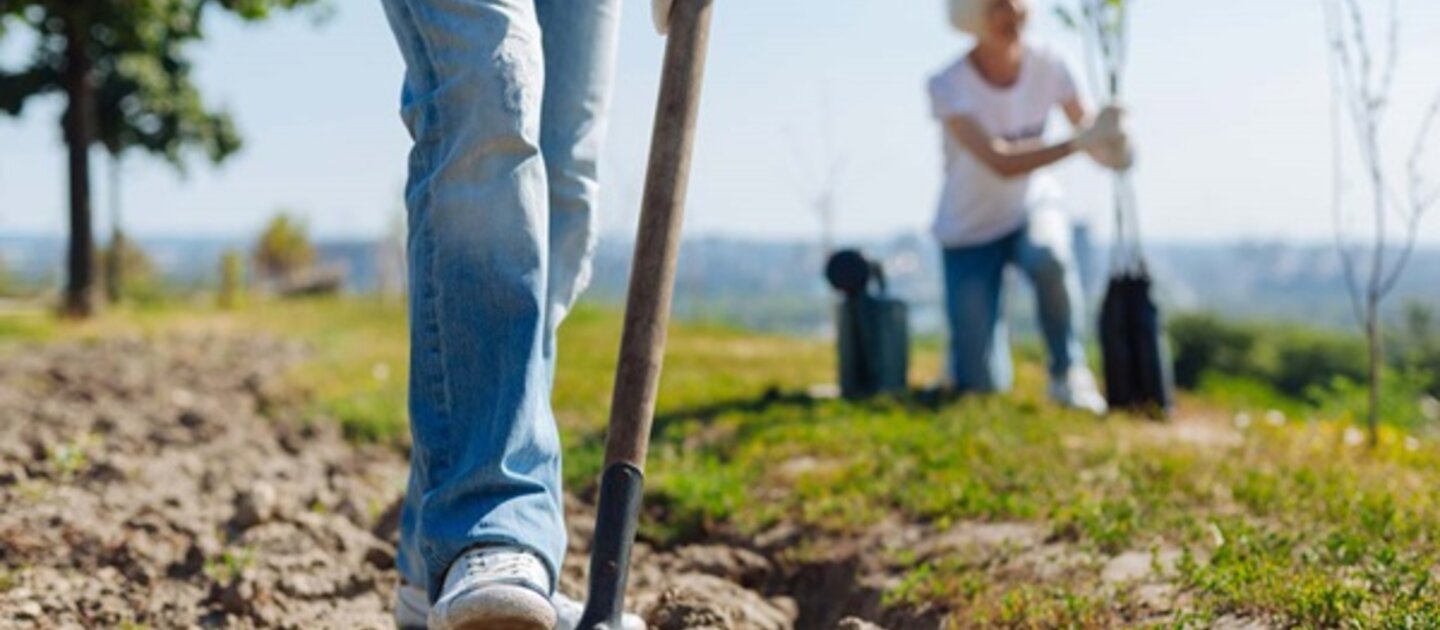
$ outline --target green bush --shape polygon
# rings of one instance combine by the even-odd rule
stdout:
[[[1276,334],[1270,339],[1276,359],[1274,368],[1268,379],[1281,392],[1294,397],[1302,397],[1315,401],[1309,394],[1315,389],[1327,387],[1338,378],[1358,382],[1365,380],[1368,373],[1368,351],[1364,343],[1358,336],[1303,330],[1293,330]]]
[[[0,257],[0,297],[9,298],[33,298],[42,293],[49,284],[37,283],[32,279],[28,279],[14,270],[3,257]]]
[[[1358,381],[1365,378],[1367,354],[1363,340],[1354,335],[1289,326],[1228,321],[1215,314],[1185,314],[1172,319],[1169,331],[1175,352],[1177,385],[1187,389],[1196,389],[1211,375],[1260,381],[1289,397],[1304,398],[1316,387],[1328,387],[1337,377]]]
[[[244,291],[244,279],[245,273],[242,253],[232,250],[226,252],[222,255],[220,267],[220,284],[218,294],[218,305],[224,309],[233,309],[239,305]]]
[[[1359,334],[1286,325],[1229,321],[1213,314],[1186,314],[1173,318],[1169,331],[1175,351],[1177,385],[1204,394],[1208,399],[1245,408],[1275,409],[1292,414],[1316,414],[1327,418],[1364,419],[1368,409],[1368,349]],[[1385,423],[1413,431],[1434,423],[1425,413],[1422,401],[1440,391],[1440,340],[1427,309],[1412,307],[1403,326],[1392,326],[1387,345],[1381,396],[1381,417]]]
[[[116,232],[108,246],[100,250],[96,260],[97,271],[104,280],[107,297],[113,304],[126,301],[141,305],[153,305],[162,302],[167,296],[168,291],[152,260],[140,245],[121,232]]]
[[[1173,318],[1170,323],[1169,332],[1175,357],[1175,376],[1178,387],[1192,390],[1197,388],[1206,374],[1212,372],[1232,376],[1243,375],[1256,376],[1251,356],[1256,343],[1256,335],[1250,330],[1223,320],[1212,314],[1189,314]]]
[[[1427,374],[1411,371],[1387,369],[1381,380],[1380,416],[1385,423],[1413,431],[1429,427],[1433,424],[1431,419],[1426,417],[1423,402],[1428,393],[1434,386],[1434,380]],[[1367,417],[1369,406],[1369,390],[1364,381],[1337,377],[1329,386],[1312,388],[1308,397],[1321,412],[1324,417],[1358,422]]]
[[[282,211],[267,224],[255,246],[254,259],[257,274],[266,279],[282,279],[312,264],[316,257],[316,251],[310,240],[307,226],[303,220],[298,217]]]
[[[1428,393],[1433,396],[1440,397],[1440,323],[1433,309],[1425,304],[1409,304],[1405,309],[1404,324],[1390,345],[1389,355],[1396,358],[1406,370],[1422,375],[1429,380]]]

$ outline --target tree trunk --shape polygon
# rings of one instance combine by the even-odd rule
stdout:
[[[1367,337],[1369,348],[1369,369],[1368,376],[1369,404],[1368,415],[1369,445],[1372,449],[1378,447],[1380,442],[1379,432],[1381,393],[1381,372],[1383,364],[1382,330],[1378,303],[1372,302],[1369,307],[1369,315],[1367,323]]]
[[[109,158],[109,181],[111,216],[111,236],[105,264],[105,284],[108,301],[112,304],[118,304],[123,298],[124,271],[123,266],[125,250],[128,246],[122,229],[120,187],[121,176],[120,157],[112,153]]]
[[[66,63],[64,82],[69,107],[64,120],[65,140],[69,153],[70,237],[68,257],[68,274],[62,310],[67,316],[83,318],[94,313],[94,249],[90,195],[89,151],[94,139],[94,87],[92,83],[92,64],[86,44],[86,29],[83,24],[72,23],[67,26]]]

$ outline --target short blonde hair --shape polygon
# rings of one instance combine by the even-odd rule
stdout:
[[[984,31],[986,14],[989,4],[989,0],[948,0],[949,6],[950,19],[954,28],[961,32],[976,36],[980,35]]]

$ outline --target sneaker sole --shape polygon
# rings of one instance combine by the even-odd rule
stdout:
[[[398,630],[428,630],[427,622],[429,611],[428,603],[423,593],[408,586],[402,586],[396,595],[395,612],[394,616]]]
[[[451,630],[552,630],[553,626],[538,624],[532,619],[492,619],[474,621],[451,626]]]
[[[555,611],[548,600],[530,590],[516,587],[489,587],[458,602],[455,607],[440,616],[449,618],[431,625],[448,630],[553,630],[557,621]]]

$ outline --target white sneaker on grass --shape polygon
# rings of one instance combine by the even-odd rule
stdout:
[[[402,584],[397,594],[394,614],[396,625],[399,630],[427,630],[430,607],[424,590],[410,584]],[[584,605],[558,592],[552,600],[557,616],[556,630],[575,630],[583,613]],[[623,616],[622,630],[646,630],[646,624],[640,617],[628,613]]]
[[[1094,375],[1086,366],[1075,366],[1070,368],[1063,379],[1052,378],[1049,387],[1049,396],[1055,403],[1068,408],[1086,411],[1098,416],[1104,416],[1108,411],[1108,405],[1097,384]]]
[[[430,609],[428,617],[430,630],[553,630],[557,621],[556,609],[548,597],[550,581],[548,569],[534,553],[513,547],[488,547],[469,550],[454,561],[448,571],[438,599]]]

